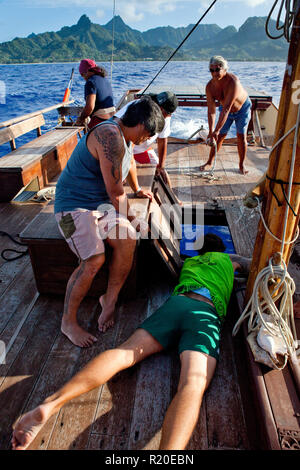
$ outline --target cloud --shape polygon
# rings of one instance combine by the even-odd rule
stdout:
[[[103,10],[97,9],[96,13],[96,17],[99,18],[100,18],[104,17],[105,13],[105,11]]]
[[[177,13],[180,18],[180,12],[187,9],[192,12],[194,10],[197,16],[203,14],[211,4],[213,0],[129,0],[116,0],[116,14],[121,16],[125,22],[131,24],[138,23],[145,19],[153,15],[157,16],[161,15],[168,19],[168,14],[177,10]],[[69,0],[63,4],[60,0],[8,0],[17,5],[21,5],[31,7],[46,7],[50,8],[73,7],[82,8],[83,12],[85,8],[89,11],[93,8],[95,8],[97,18],[102,18],[109,14],[112,16],[113,10],[113,4],[112,0],[84,0]],[[232,8],[234,3],[240,6],[245,6],[245,8],[255,8],[264,5],[271,5],[275,0],[223,0],[216,3],[209,13],[217,13],[221,10]]]
[[[120,14],[120,15],[125,22],[128,22],[133,23],[138,22],[144,19],[144,13],[142,12],[138,12],[136,6],[137,5],[132,4],[122,5],[120,5],[115,13]]]
[[[144,17],[145,13],[151,13],[156,15],[175,10],[179,7],[182,8],[186,3],[193,4],[199,8],[199,10],[207,8],[212,2],[212,0],[185,0],[145,0],[142,2],[139,0],[130,0],[130,2],[123,0],[118,0],[116,3],[116,9],[120,14],[122,11],[124,18],[127,10],[127,17],[137,21],[141,20]],[[67,5],[65,4],[64,6],[84,7],[89,8],[97,7],[101,10],[113,9],[112,2],[111,0],[102,0],[101,3],[97,0],[68,0]],[[30,6],[51,7],[63,7],[61,0],[16,0],[12,3]],[[237,3],[244,4],[249,7],[255,7],[264,4],[271,4],[275,0],[223,0],[218,4],[233,3]],[[4,0],[0,0],[1,3]]]
[[[87,8],[95,7],[99,7],[99,0],[70,0],[65,4],[62,3],[61,0],[14,0],[11,2],[17,5],[22,4],[23,6],[34,7],[54,8],[65,7],[63,6],[70,7],[89,7]],[[103,1],[105,2],[101,2],[101,6],[106,3],[111,5],[111,2],[107,2]]]

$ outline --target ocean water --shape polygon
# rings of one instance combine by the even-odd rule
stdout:
[[[79,74],[78,69],[79,63],[60,63],[58,64],[36,64],[0,65],[0,123],[11,118],[51,106],[62,101],[70,76],[73,66],[75,70],[71,96],[75,101],[74,105],[84,105],[83,95],[84,81]],[[275,104],[279,104],[284,72],[286,64],[281,62],[231,62],[230,71],[239,77],[243,85],[271,95]],[[114,62],[112,69],[112,85],[116,104],[128,88],[142,88],[147,86],[165,62],[148,62]],[[199,84],[205,85],[211,77],[208,68],[208,62],[179,62],[175,61],[169,63],[155,80],[154,85],[164,86],[171,83],[188,86]],[[188,138],[202,125],[207,128],[206,108],[178,108],[172,118],[171,132],[174,137]],[[48,130],[56,126],[58,114],[55,110],[44,115],[46,123],[42,131]],[[17,145],[23,144],[35,137],[35,131],[17,139]],[[0,156],[6,154],[10,149],[9,143],[0,147]],[[108,72],[109,78],[111,75],[111,63],[102,63]]]

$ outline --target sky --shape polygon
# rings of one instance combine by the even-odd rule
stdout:
[[[71,26],[76,23],[83,14],[87,15],[93,23],[104,25],[113,18],[113,12],[121,17],[131,28],[143,31],[160,26],[169,26],[178,27],[196,23],[213,0],[103,0],[0,0],[0,42],[8,41],[18,37],[26,37],[33,32],[36,34],[48,31],[58,31],[64,26]],[[234,25],[238,29],[249,16],[267,16],[275,0],[218,0],[214,6],[203,20],[201,24],[216,24],[223,28],[229,25]]]

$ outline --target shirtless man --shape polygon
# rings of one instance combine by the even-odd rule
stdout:
[[[105,261],[105,243],[111,247],[113,252],[109,267],[108,287],[106,293],[100,297],[99,301],[102,307],[102,312],[98,321],[99,331],[104,332],[113,325],[115,305],[120,291],[131,269],[137,237],[133,223],[134,217],[129,215],[127,196],[124,190],[123,182],[125,178],[137,197],[152,199],[152,194],[144,191],[139,187],[132,151],[132,144],[139,144],[164,128],[164,119],[158,105],[149,98],[145,98],[128,107],[127,111],[122,118],[112,118],[99,124],[88,132],[80,141],[73,152],[57,183],[55,201],[55,216],[60,230],[70,248],[78,257],[79,265],[72,274],[67,284],[61,328],[62,332],[76,345],[82,347],[89,346],[98,339],[77,324],[77,312],[80,304],[87,293],[95,276]],[[138,231],[141,227],[141,222],[136,224]]]
[[[206,87],[206,93],[208,109],[208,121],[209,129],[208,142],[212,147],[210,152],[208,161],[200,167],[200,171],[204,171],[206,167],[211,165],[215,154],[215,142],[217,145],[217,151],[219,151],[226,136],[233,122],[235,121],[237,132],[237,143],[239,158],[239,166],[240,172],[245,176],[248,172],[244,166],[247,148],[247,130],[251,115],[251,102],[246,91],[236,76],[227,72],[228,68],[227,60],[220,56],[213,56],[210,60],[209,68],[212,78],[208,83]],[[216,113],[216,104],[220,104],[220,113],[218,121],[215,127]]]

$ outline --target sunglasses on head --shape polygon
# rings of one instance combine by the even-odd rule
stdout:
[[[217,67],[215,68],[210,68],[209,70],[211,73],[218,72],[220,71],[222,67]]]

